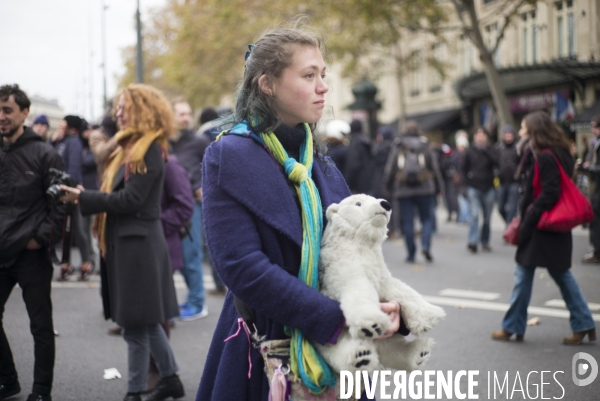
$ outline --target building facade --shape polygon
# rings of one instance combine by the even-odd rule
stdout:
[[[573,138],[588,134],[590,125],[577,119],[592,113],[600,102],[600,0],[576,0],[538,1],[536,5],[522,6],[504,30],[504,15],[512,8],[503,0],[476,0],[476,7],[484,40],[491,49],[499,34],[503,37],[493,57],[516,124],[530,111],[544,109],[553,115],[570,133]],[[471,130],[482,124],[493,132],[499,128],[491,95],[477,49],[460,29],[446,31],[441,39],[419,32],[406,32],[401,48],[413,59],[412,67],[402,76],[404,93],[399,90],[400,86],[395,76],[383,77],[376,82],[382,106],[378,118],[382,123],[396,125],[402,115],[415,120],[436,140],[450,142],[454,132],[461,128]],[[350,118],[350,112],[344,109],[343,99],[351,99],[350,91],[351,83],[335,75],[332,79],[332,93],[328,95],[328,101],[342,118]],[[460,26],[458,14],[450,7],[448,26]],[[445,66],[443,75],[427,61],[432,59]],[[406,110],[400,109],[403,102]]]
[[[34,120],[38,115],[43,114],[47,116],[49,121],[51,130],[55,130],[58,126],[59,122],[65,117],[65,110],[59,105],[57,100],[53,99],[47,99],[37,96],[31,96],[30,99],[31,103],[29,115],[25,123],[27,126],[31,126]]]

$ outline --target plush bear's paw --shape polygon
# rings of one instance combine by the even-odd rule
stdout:
[[[422,369],[423,365],[427,362],[430,357],[431,350],[434,342],[431,338],[418,338],[412,341],[411,340],[408,355],[408,359],[410,370]]]
[[[352,371],[363,370],[371,372],[376,369],[379,365],[379,359],[376,351],[374,347],[369,344],[369,346],[359,346],[351,357],[349,363],[350,365],[348,370]]]
[[[385,332],[391,323],[390,318],[384,313],[379,311],[372,316],[366,317],[359,319],[347,319],[346,323],[348,324],[350,333],[353,338],[375,339],[381,337]]]
[[[415,311],[412,311],[408,308],[403,308],[403,313],[406,325],[410,330],[413,335],[419,335],[429,330],[438,324],[440,320],[446,316],[446,315],[443,309],[424,301]]]

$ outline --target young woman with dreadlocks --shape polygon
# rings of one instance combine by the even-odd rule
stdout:
[[[210,348],[196,400],[206,401],[237,400],[267,401],[270,385],[264,370],[265,365],[259,350],[251,345],[251,333],[266,341],[291,338],[291,371],[310,389],[319,392],[336,385],[335,376],[309,343],[335,343],[345,321],[339,303],[319,293],[316,284],[320,239],[325,222],[324,212],[330,204],[339,202],[351,194],[343,177],[331,160],[319,153],[312,131],[322,114],[328,89],[325,79],[326,68],[323,57],[323,41],[319,36],[294,27],[276,29],[265,34],[246,53],[245,71],[239,87],[232,129],[223,133],[206,151],[203,164],[203,209],[207,242],[214,265],[229,291]],[[394,323],[389,335],[399,329],[399,304],[384,303],[381,309],[391,314]]]

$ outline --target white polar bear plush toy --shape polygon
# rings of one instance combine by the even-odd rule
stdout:
[[[387,201],[361,194],[348,197],[338,204],[331,204],[326,212],[328,223],[323,235],[320,254],[319,271],[321,292],[339,302],[348,326],[340,335],[336,344],[317,345],[319,352],[335,371],[347,370],[351,371],[366,370],[370,372],[381,367],[410,371],[418,369],[428,359],[433,340],[429,338],[417,338],[409,342],[399,333],[385,339],[374,341],[384,333],[390,324],[390,317],[380,309],[380,302],[397,301],[401,306],[401,316],[413,335],[417,336],[435,326],[445,315],[443,309],[429,303],[411,287],[391,275],[385,263],[382,251],[382,243],[387,237],[387,225],[391,215],[391,206]]]

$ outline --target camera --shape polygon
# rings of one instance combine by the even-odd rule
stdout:
[[[75,187],[76,183],[69,174],[63,171],[54,168],[50,168],[49,173],[51,178],[50,185],[46,191],[46,194],[52,203],[57,203],[59,199],[65,192],[60,189],[60,185],[65,185],[71,187]]]

